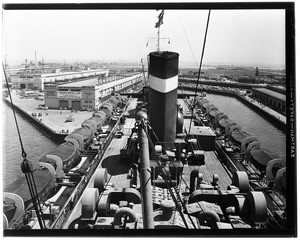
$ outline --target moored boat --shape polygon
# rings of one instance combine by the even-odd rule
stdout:
[[[33,166],[34,178],[36,182],[36,187],[39,199],[44,200],[48,195],[48,194],[52,192],[55,187],[55,178],[53,172],[55,170],[50,168],[46,165],[42,164],[38,162],[32,162]],[[32,201],[30,191],[27,184],[25,177],[19,177],[16,181],[6,188],[4,192],[15,194],[20,198],[21,198],[23,205],[25,208],[31,206],[32,206]],[[4,198],[5,200],[5,195]]]
[[[262,147],[258,139],[250,134],[242,130],[242,128],[235,122],[228,118],[228,116],[222,113],[218,110],[210,111],[211,121],[209,124],[215,131],[221,141],[220,146],[222,149],[218,151],[224,150],[229,156],[231,160],[236,160],[236,165],[243,170],[248,170],[241,163],[250,164],[254,167],[249,170],[249,173],[253,174],[253,168],[254,168],[259,176],[264,176],[269,168],[270,164],[273,164],[274,160],[278,160],[278,155],[275,154]],[[197,96],[197,103],[199,107],[205,110],[209,107],[214,107],[214,106],[201,97]],[[282,168],[286,167],[285,166],[285,162],[277,161],[276,166],[280,163]],[[274,178],[268,180],[272,183],[275,179],[275,174]],[[279,168],[275,170],[278,172]],[[219,124],[216,126],[215,124]]]
[[[230,136],[234,141],[235,142],[239,144],[241,144],[243,140],[247,137],[251,136],[252,135],[242,130],[233,130],[230,135]]]
[[[249,152],[249,155],[247,157],[249,162],[253,162],[259,169],[264,170],[265,170],[268,163],[269,162],[274,159],[277,158],[278,158],[278,156],[267,150],[258,145],[256,146],[250,148],[252,149],[247,150],[247,155]]]
[[[126,99],[122,98],[116,94],[106,104],[101,107],[99,111],[95,112],[92,118],[83,122],[82,127],[69,134],[65,139],[65,143],[61,144],[55,149],[49,151],[36,162],[26,161],[25,166],[22,162],[22,170],[28,166],[32,175],[31,182],[34,186],[30,188],[27,182],[29,178],[21,177],[17,179],[14,183],[7,187],[8,194],[14,194],[14,198],[18,199],[24,208],[22,217],[25,218],[27,210],[34,210],[33,206],[38,203],[44,203],[53,197],[65,196],[69,196],[74,192],[74,188],[91,164],[92,160],[95,159],[96,153],[93,154],[93,149],[99,150],[101,144],[105,143],[107,135],[105,137],[94,140],[94,132],[102,128],[105,123],[109,122],[111,126],[115,126],[116,122],[113,118],[118,117],[114,113],[117,109],[124,107]],[[23,219],[19,217],[11,216],[12,209],[5,209],[4,215],[7,219],[9,227],[14,229],[27,228],[29,223],[34,224],[38,221],[39,212],[35,212],[36,216],[35,219]],[[4,204],[8,204],[11,199],[4,196]],[[70,172],[71,178],[65,175]],[[91,154],[83,155],[87,152],[92,152]],[[67,200],[61,198],[61,202]],[[65,205],[61,203],[59,206]],[[10,206],[4,205],[7,208]]]

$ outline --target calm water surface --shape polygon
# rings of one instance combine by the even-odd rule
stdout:
[[[12,109],[5,104],[2,104],[3,109],[2,112],[2,125],[3,135],[2,139],[3,141],[2,147],[3,151],[3,187],[4,191],[8,185],[13,183],[19,176],[23,176],[20,165],[22,161],[21,148],[13,115]],[[24,149],[27,155],[27,159],[32,161],[37,160],[42,157],[45,152],[57,146],[57,144],[40,131],[28,121],[23,117],[16,112],[17,120],[18,122]]]
[[[236,122],[241,126],[243,130],[257,137],[260,141],[263,147],[282,157],[286,155],[286,134],[274,127],[271,123],[260,116],[255,112],[235,98],[211,94],[207,94],[207,99],[212,103],[217,106],[219,110],[228,115],[230,119]],[[12,109],[5,104],[3,105],[2,126],[3,130],[3,180],[4,188],[13,183],[19,176],[23,176],[20,166],[22,159],[20,145],[13,116]],[[59,145],[45,135],[29,122],[17,113],[17,118],[21,133],[24,148],[27,154],[27,158],[32,161],[37,160],[45,154],[49,150]]]
[[[208,101],[218,107],[218,110],[222,112],[227,115],[229,119],[239,124],[244,131],[258,138],[263,148],[264,148],[280,156],[281,157],[285,157],[286,153],[286,134],[277,128],[271,123],[267,120],[262,117],[254,111],[244,104],[237,99],[232,97],[218,95],[212,94],[207,94]]]

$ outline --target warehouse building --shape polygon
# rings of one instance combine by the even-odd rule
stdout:
[[[109,69],[99,69],[95,70],[89,70],[77,72],[66,72],[50,73],[32,76],[26,75],[28,76],[15,76],[15,75],[10,77],[12,85],[12,88],[17,89],[41,90],[44,90],[44,87],[45,83],[63,81],[69,81],[74,79],[83,78],[87,78],[93,76],[98,76],[107,77],[109,72]]]
[[[41,80],[41,77],[39,76],[24,77],[14,76],[10,76],[12,88],[15,89],[20,89],[39,90],[43,90],[44,86],[44,84]]]
[[[100,78],[94,78],[76,82],[59,85],[46,85],[44,92],[45,104],[48,108],[57,109],[64,109],[87,110],[98,109],[102,104],[109,96],[112,92],[124,90],[130,88],[134,85],[140,84],[143,79],[143,74],[136,74],[131,76],[120,79],[111,79],[111,82],[104,81]]]
[[[265,88],[253,88],[252,91],[252,97],[260,102],[265,105],[271,108],[276,111],[285,115],[286,113],[286,97],[284,94]]]
[[[41,75],[41,79],[44,83],[49,82],[62,81],[66,80],[70,80],[79,78],[83,78],[88,77],[101,75],[105,77],[107,77],[109,73],[109,69],[98,69],[96,70],[88,70],[77,72],[63,72],[53,73],[43,74]]]

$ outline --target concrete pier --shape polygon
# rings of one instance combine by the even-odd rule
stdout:
[[[230,96],[236,98],[252,109],[256,111],[271,122],[278,128],[282,130],[286,130],[286,124],[287,120],[286,116],[285,116],[266,106],[260,103],[248,96],[246,96],[239,94],[235,91],[229,91],[214,89],[208,89],[208,88],[203,90],[208,94],[210,93],[225,96]],[[187,95],[194,96],[195,92],[194,93],[195,88],[193,87],[184,87],[184,90],[180,90],[181,97],[182,96]]]
[[[67,134],[72,132],[76,129],[81,127],[81,125],[84,121],[92,116],[93,112],[84,111],[72,112],[69,110],[46,110],[38,109],[39,105],[44,104],[44,101],[38,100],[33,99],[35,98],[23,98],[21,99],[16,90],[12,90],[11,92],[13,103],[18,111],[20,112],[36,126],[40,129],[44,131],[53,138],[58,139],[63,139]],[[75,119],[71,122],[66,122],[66,117],[71,115]],[[9,97],[4,98],[5,102],[10,103]],[[37,116],[31,116],[34,112]]]

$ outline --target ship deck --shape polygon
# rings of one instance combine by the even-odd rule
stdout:
[[[132,129],[135,123],[135,118],[127,118],[124,125],[124,135],[120,138],[113,138],[110,144],[106,150],[104,155],[100,162],[99,167],[107,169],[108,175],[108,182],[111,186],[113,183],[115,188],[121,188],[130,187],[129,182],[131,182],[127,178],[128,171],[131,163],[120,163],[120,149],[124,148],[131,133],[131,129]],[[71,223],[75,219],[81,217],[81,208],[82,206],[80,201],[79,201],[73,211],[73,212],[64,227],[66,230]],[[90,181],[87,186],[87,188],[93,188],[95,178],[93,175]],[[134,100],[128,107],[130,108],[134,108]]]
[[[100,165],[102,168],[106,168],[109,176],[109,183],[113,183],[115,188],[123,188],[128,187],[130,186],[129,181],[127,178],[128,171],[131,165],[131,163],[124,163],[120,162],[120,150],[124,148],[131,133],[131,129],[132,129],[135,123],[135,119],[133,118],[127,118],[124,127],[124,135],[120,138],[114,138],[111,143],[106,152],[102,160],[101,161]]]
[[[113,138],[104,155],[100,162],[99,167],[106,168],[108,173],[108,184],[112,185],[116,188],[126,188],[130,187],[130,180],[127,178],[129,169],[132,163],[120,162],[120,150],[124,148],[131,133],[131,131],[134,126],[135,122],[135,118],[127,118],[123,129],[124,135],[120,138]],[[212,181],[214,174],[218,174],[219,179],[218,184],[221,189],[226,189],[231,183],[231,176],[222,164],[219,159],[215,151],[206,151],[205,154],[205,165],[201,166],[184,164],[184,167],[182,177],[183,181],[180,182],[180,190],[184,192],[186,185],[190,186],[190,174],[192,170],[197,169],[203,174],[203,181],[209,185]],[[64,227],[65,228],[69,227],[70,223],[81,216],[81,202],[78,202],[70,217]],[[124,113],[125,115],[129,112],[129,113],[135,109],[136,100],[132,100],[132,101],[128,107],[128,111]],[[94,177],[92,177],[87,187],[92,188],[94,183]],[[184,101],[182,106],[185,106]]]
[[[231,176],[227,169],[223,166],[218,157],[214,151],[209,151],[205,152],[205,165],[200,166],[192,165],[184,165],[184,167],[182,177],[189,187],[190,185],[190,173],[195,169],[199,169],[199,173],[203,173],[203,182],[204,182],[210,185],[213,180],[213,176],[214,174],[218,174],[218,184],[222,190],[226,190],[229,184],[230,186],[231,184]],[[184,191],[186,185],[185,183],[181,183],[181,188],[180,186],[181,191]]]
[[[92,112],[86,111],[71,112],[71,110],[67,110],[49,109],[48,110],[38,109],[38,106],[44,104],[44,100],[36,100],[33,98],[23,98],[22,100],[16,90],[11,90],[11,94],[14,105],[18,107],[34,119],[38,120],[40,122],[48,127],[58,134],[62,134],[67,132],[70,133],[74,131],[75,129],[79,128],[84,121],[92,116]],[[71,115],[75,120],[71,122],[66,122],[66,117]],[[35,117],[32,116],[32,113],[36,113],[37,116]],[[6,98],[9,102],[10,102],[10,98]]]
[[[227,189],[227,185],[231,185],[231,173],[224,166],[221,162],[220,160],[221,158],[217,155],[216,151],[205,151],[204,155],[205,157],[205,165],[199,166],[201,167],[197,166],[185,165],[184,168],[183,174],[183,178],[187,183],[189,186],[190,182],[190,174],[193,169],[199,169],[199,172],[203,174],[203,181],[209,183],[213,182],[212,181],[213,177],[214,174],[218,174],[218,179],[219,177],[218,184],[221,189]],[[178,102],[183,110],[183,114],[189,116],[188,114],[190,113],[188,108],[184,100],[185,99],[178,99]],[[184,122],[184,126],[188,127],[190,124],[190,119],[185,117]],[[191,122],[191,128],[193,128],[195,123]]]

